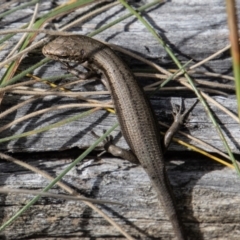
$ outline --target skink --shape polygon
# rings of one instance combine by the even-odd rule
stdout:
[[[131,159],[137,159],[140,163],[147,173],[157,193],[159,199],[172,224],[176,236],[178,240],[186,239],[184,233],[182,225],[176,210],[176,207],[170,184],[167,176],[164,161],[163,152],[160,145],[160,138],[158,124],[150,104],[143,91],[135,79],[131,71],[128,67],[107,45],[86,36],[73,35],[69,36],[61,36],[44,46],[43,50],[43,54],[48,57],[63,62],[75,62],[81,64],[87,62],[89,68],[102,75],[105,83],[111,94],[122,133],[125,139],[130,146],[131,152],[125,153],[124,158]]]

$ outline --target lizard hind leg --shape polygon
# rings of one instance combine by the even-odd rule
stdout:
[[[184,120],[190,112],[195,106],[198,102],[198,100],[194,102],[194,104],[188,109],[184,109],[186,110],[182,113],[181,114],[182,110],[183,100],[181,103],[179,109],[177,109],[176,105],[173,105],[173,110],[172,112],[174,120],[172,124],[165,134],[163,141],[161,144],[164,151],[165,152],[167,148],[168,148],[171,141],[174,135],[179,129],[183,123],[184,121]]]
[[[114,141],[112,135],[110,135],[103,141],[104,145],[103,148],[104,146],[105,151],[113,155],[113,156],[120,157],[131,162],[132,163],[136,164],[140,164],[139,160],[137,158],[134,153],[130,150],[127,150],[119,147],[114,144],[113,141]],[[95,137],[99,137],[96,133],[92,131],[92,133]]]

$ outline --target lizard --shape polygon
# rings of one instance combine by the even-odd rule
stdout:
[[[115,154],[134,163],[140,163],[148,175],[167,216],[172,224],[175,235],[178,240],[183,240],[187,239],[184,231],[182,222],[176,209],[174,197],[166,171],[160,137],[158,123],[150,103],[143,90],[139,85],[130,69],[114,52],[109,46],[99,41],[83,35],[72,35],[68,36],[60,36],[53,40],[43,47],[42,52],[48,58],[62,62],[66,64],[72,63],[79,64],[83,64],[89,68],[102,76],[102,80],[110,92],[123,136],[130,147],[130,151],[124,150],[117,148],[118,152]],[[114,154],[115,146],[109,145],[108,150]],[[175,125],[171,128],[170,135],[176,127]],[[182,117],[177,116],[181,122]]]

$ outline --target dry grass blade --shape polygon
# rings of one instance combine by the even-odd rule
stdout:
[[[48,192],[43,192],[35,190],[23,189],[5,188],[0,188],[0,193],[10,194],[8,193],[20,194],[35,195],[39,195],[43,197],[50,197],[54,198],[67,200],[82,201],[89,202],[97,204],[108,204],[119,205],[123,205],[122,203],[105,200],[100,200],[89,198],[77,196],[72,196],[60,194],[56,194]]]
[[[226,2],[226,6],[228,18],[228,24],[230,33],[231,49],[232,61],[233,69],[235,80],[235,86],[237,99],[238,109],[238,115],[240,119],[240,52],[239,41],[238,26],[238,22],[236,8],[236,4],[235,0],[227,0]]]
[[[24,40],[27,36],[27,33],[25,33],[21,38],[16,45],[11,51],[6,58],[7,59],[14,54],[24,41]],[[31,29],[36,19],[38,11],[39,6],[38,2],[35,7],[35,9],[31,20],[27,29]]]

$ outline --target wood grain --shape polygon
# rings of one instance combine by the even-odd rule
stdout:
[[[239,180],[235,172],[193,153],[189,156],[183,147],[174,144],[170,146],[170,154],[166,156],[169,177],[171,182],[184,225],[191,239],[238,239],[240,229],[238,208],[240,201]],[[65,177],[64,181],[87,196],[124,202],[125,207],[102,207],[105,211],[124,227],[127,232],[137,239],[172,239],[171,226],[158,203],[157,198],[146,175],[141,167],[103,155],[105,157],[98,162],[90,160],[78,166]],[[194,1],[174,0],[153,8],[145,13],[145,17],[172,48],[180,60],[184,63],[191,59],[195,62],[200,61],[229,44],[227,23],[224,3],[220,0],[208,1]],[[60,200],[43,198],[1,234],[0,239],[65,239],[123,239],[118,231],[90,209],[78,202],[67,202]],[[1,144],[0,149],[5,152],[14,152],[16,157],[52,174],[56,175],[95,140],[89,131],[93,130],[101,135],[103,129],[108,129],[117,121],[114,115],[101,110],[88,117],[56,129],[30,137],[12,141]],[[116,44],[139,54],[155,62],[168,69],[176,68],[164,50],[139,22],[132,17],[96,36],[95,38]],[[41,189],[48,183],[43,178],[8,162],[1,160],[0,186],[36,189]],[[225,151],[221,142],[202,106],[198,104],[191,113],[183,130]],[[171,102],[178,103],[182,96],[187,108],[195,101],[195,95],[186,91],[162,92],[150,99],[159,119],[170,124],[172,120],[171,109]],[[49,112],[14,126],[1,133],[0,137],[4,137],[38,128],[77,114],[85,109],[68,109],[59,111]],[[26,114],[43,108],[65,103],[81,103],[73,98],[48,96],[19,109],[1,120],[0,127]],[[239,124],[210,104],[211,108],[224,132],[234,153],[239,155]],[[117,6],[68,31],[86,34],[125,13],[122,7]],[[4,222],[32,197],[28,196],[0,195],[1,204],[0,219]],[[226,52],[202,66],[201,70],[230,75],[232,74],[230,53]],[[19,28],[30,20],[33,7],[29,7],[2,19],[0,23],[0,29]],[[65,72],[58,63],[49,63],[33,72],[41,78],[55,76]],[[236,114],[236,103],[234,93],[228,92],[228,97],[217,95],[213,96],[218,102]],[[1,107],[1,112],[28,98],[16,94],[8,93],[4,97]],[[26,56],[21,66],[22,70],[39,61],[42,57],[39,50]],[[88,83],[74,87],[76,91],[98,91],[104,89],[100,83]],[[71,21],[87,11],[87,7],[57,20],[58,25]],[[137,71],[146,66],[138,61],[122,56],[133,70]],[[15,44],[20,35],[16,35],[0,53],[1,59],[5,57],[10,48]],[[46,1],[40,4],[40,15],[49,11],[53,1]],[[117,129],[113,134],[116,138],[119,146],[128,147]],[[202,77],[206,80],[230,84],[232,82],[216,78]],[[137,78],[142,85],[149,83],[149,79]],[[98,99],[110,100],[108,96],[101,95]],[[41,84],[36,84],[35,87],[50,88]],[[0,70],[1,77],[5,70]],[[95,151],[91,156],[96,157]],[[139,5],[144,3],[140,0]]]

